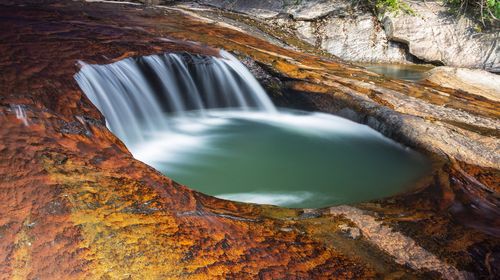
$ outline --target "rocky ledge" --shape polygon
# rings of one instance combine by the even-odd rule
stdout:
[[[437,67],[428,72],[426,78],[427,80],[445,87],[461,90],[478,95],[496,102],[500,102],[500,75],[492,74],[483,70],[475,69],[444,67]]]
[[[386,78],[334,59],[310,55],[280,47],[182,7],[145,7],[131,4],[93,3],[74,1],[27,0],[1,2],[0,9],[1,26],[0,93],[0,279],[162,279],[167,278],[218,279],[222,278],[259,279],[441,279],[498,278],[500,274],[499,203],[499,102],[471,93],[444,87],[430,81],[415,84]],[[133,158],[124,145],[105,127],[102,116],[79,89],[72,77],[78,70],[78,60],[94,63],[106,63],[132,56],[173,51],[181,51],[217,55],[217,48],[223,48],[238,55],[258,77],[278,105],[335,113],[369,125],[389,136],[427,155],[433,162],[433,173],[408,193],[378,201],[320,209],[290,209],[230,202],[203,195],[175,182]]]
[[[291,33],[305,43],[348,61],[357,62],[388,63],[401,63],[424,62],[449,66],[484,69],[493,72],[500,72],[500,35],[498,27],[493,27],[488,31],[481,30],[481,26],[474,20],[463,16],[457,17],[440,1],[421,1],[407,0],[403,1],[413,13],[395,12],[376,10],[371,6],[359,1],[335,0],[291,1],[293,0],[268,1],[264,0],[251,1],[237,0],[199,0],[194,2],[250,17],[262,25],[270,26],[275,36],[291,43],[286,37],[287,33]]]

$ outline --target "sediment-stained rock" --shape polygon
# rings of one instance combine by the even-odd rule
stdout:
[[[350,110],[362,122],[366,122],[396,139],[435,157],[436,173],[423,184],[420,191],[390,199],[358,205],[374,218],[389,223],[393,229],[412,240],[455,271],[469,272],[485,278],[499,275],[496,266],[499,244],[497,202],[498,170],[494,151],[497,147],[498,104],[428,82],[420,85],[391,80],[352,66],[281,48],[241,32],[198,20],[171,9],[155,9],[124,5],[59,1],[4,1],[0,7],[1,28],[0,91],[0,279],[178,278],[209,279],[231,278],[246,279],[365,279],[387,277],[417,279],[446,277],[442,270],[425,267],[405,267],[363,232],[357,240],[345,232],[346,228],[356,228],[355,219],[346,215],[332,215],[329,210],[295,210],[230,202],[206,196],[180,185],[133,158],[126,148],[104,125],[102,116],[80,91],[72,77],[78,70],[78,61],[105,63],[131,56],[171,51],[181,51],[217,55],[217,48],[221,47],[253,60],[269,74],[269,82],[281,80],[275,99],[291,103],[301,95],[317,109],[334,112]],[[427,111],[417,112],[411,108],[423,108]],[[447,107],[444,113],[437,112],[440,107]]]

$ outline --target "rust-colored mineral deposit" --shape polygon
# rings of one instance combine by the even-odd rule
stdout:
[[[0,168],[0,279],[373,279],[422,279],[462,277],[474,274],[488,280],[499,276],[499,237],[498,192],[498,157],[488,154],[498,143],[498,103],[432,84],[413,84],[387,79],[359,68],[278,47],[244,33],[195,19],[177,10],[129,5],[72,1],[7,1],[0,3]],[[386,134],[435,158],[435,173],[415,192],[390,199],[330,210],[294,210],[224,201],[198,193],[169,179],[152,168],[134,159],[123,144],[105,127],[102,116],[79,89],[73,78],[80,60],[89,63],[107,63],[131,56],[177,51],[217,55],[219,47],[250,58],[274,70],[277,76],[286,77],[284,103],[305,92],[317,109],[334,112],[349,107]],[[396,255],[405,250],[406,241],[422,256],[432,256],[432,263],[421,265],[414,255]],[[453,144],[471,140],[465,149],[453,149]],[[377,233],[370,234],[370,225],[384,224]],[[397,235],[383,239],[381,234],[397,230]],[[472,208],[471,201],[491,208]],[[466,112],[458,116],[447,110]],[[451,137],[437,139],[450,131]],[[445,109],[436,112],[435,105]]]

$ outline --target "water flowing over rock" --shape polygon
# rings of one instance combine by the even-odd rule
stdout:
[[[161,131],[168,131],[168,124],[164,117],[166,113],[182,115],[189,111],[196,111],[203,115],[205,110],[217,108],[236,108],[242,110],[253,109],[273,113],[276,109],[252,74],[234,57],[225,51],[220,51],[221,59],[215,57],[185,54],[152,55],[136,59],[130,58],[108,65],[97,66],[83,64],[81,71],[74,76],[80,86],[91,100],[106,117],[107,123],[110,128],[120,139],[130,144],[145,140],[146,135]]]
[[[84,92],[105,117],[107,125],[129,148],[134,157],[154,167],[175,180],[204,193],[231,200],[292,207],[313,208],[363,201],[390,196],[405,191],[425,174],[427,162],[416,153],[385,137],[369,127],[335,116],[301,111],[277,110],[258,82],[242,63],[222,49],[217,57],[186,53],[157,55],[126,59],[107,65],[84,65],[75,78]],[[256,176],[260,177],[258,183],[252,179]]]
[[[294,51],[227,27],[201,20],[196,13],[176,7],[144,7],[139,5],[49,0],[7,0],[0,3],[0,51],[0,279],[270,279],[428,279],[451,278],[461,275],[484,279],[498,279],[500,275],[499,204],[498,141],[498,103],[466,92],[443,87],[429,81],[413,83],[387,78],[337,60]],[[332,209],[290,209],[226,201],[191,190],[135,159],[127,148],[104,124],[104,117],[79,88],[73,77],[80,69],[78,61],[94,64],[109,64],[128,58],[155,54],[187,52],[218,57],[221,47],[262,69],[272,100],[280,104],[340,114],[370,125],[387,135],[430,156],[433,160],[433,176],[427,177],[415,191],[387,199]],[[406,250],[415,247],[417,255]]]

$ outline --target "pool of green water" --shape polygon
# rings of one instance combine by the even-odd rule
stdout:
[[[406,191],[425,172],[426,164],[422,157],[369,128],[335,116],[317,113],[284,112],[275,114],[252,112],[228,112],[221,111],[209,113],[203,117],[195,116],[169,117],[170,132],[152,136],[151,140],[137,147],[131,147],[134,156],[153,166],[171,178],[198,191],[230,200],[286,206],[290,207],[313,208],[364,201],[389,196]]]
[[[426,75],[427,71],[431,70],[434,67],[430,65],[398,64],[362,64],[361,66],[365,68],[370,71],[392,78],[409,81],[418,81],[423,79]]]

